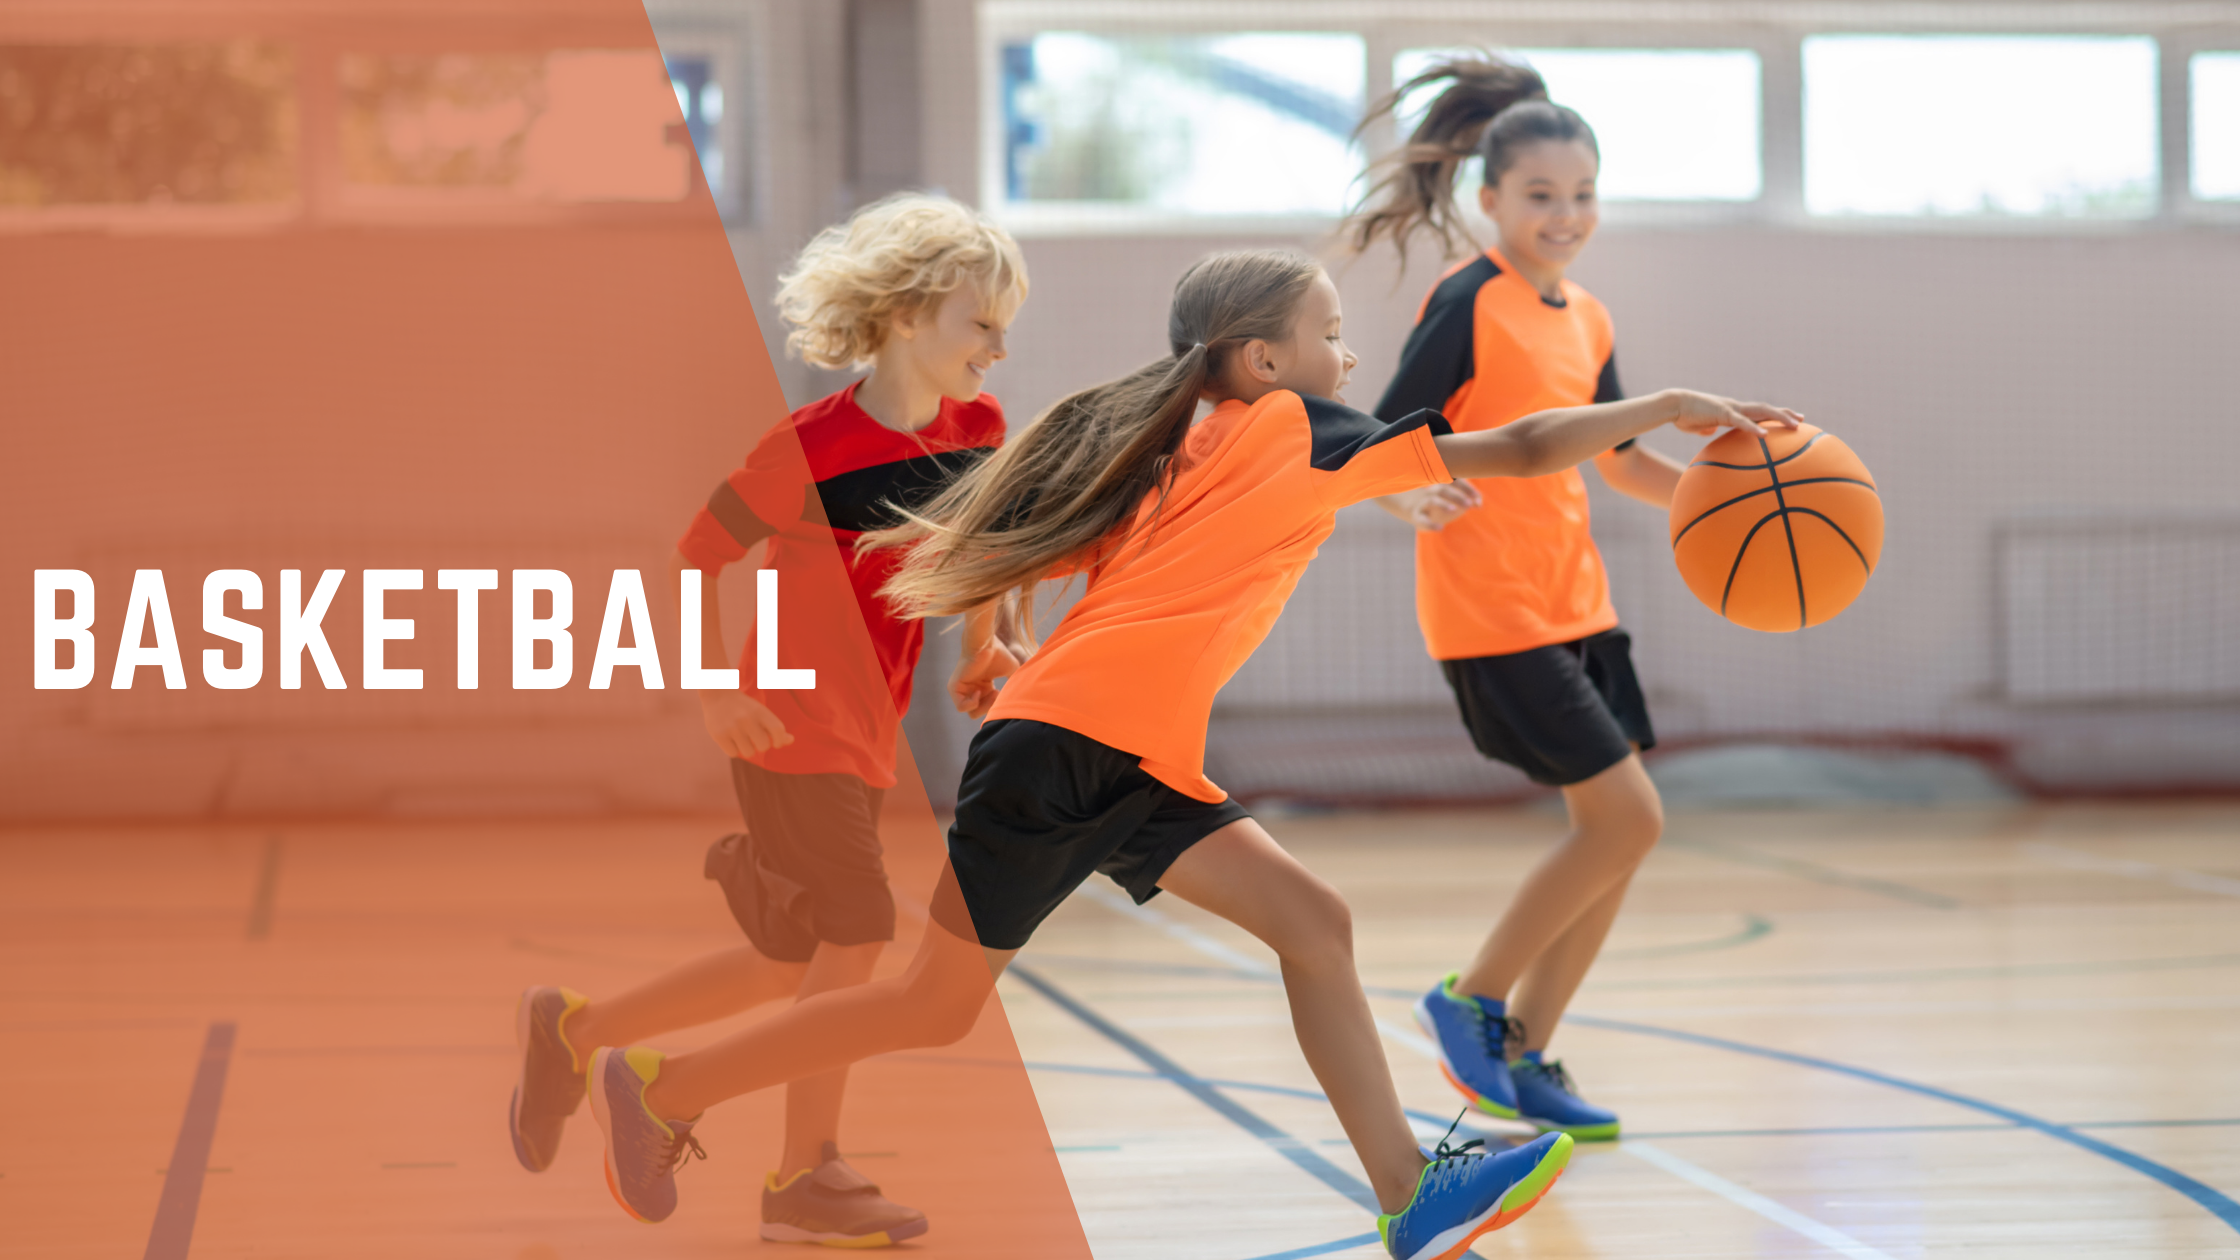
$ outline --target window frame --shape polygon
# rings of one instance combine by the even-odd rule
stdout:
[[[1745,21],[1731,5],[1650,5],[1620,0],[1228,0],[1217,6],[1190,0],[975,0],[975,48],[979,90],[975,149],[980,204],[1020,236],[1192,235],[1209,237],[1324,234],[1338,222],[1333,217],[1202,215],[1067,203],[1013,203],[1003,187],[1001,46],[1007,41],[1055,30],[1118,34],[1330,30],[1358,34],[1364,41],[1367,98],[1373,101],[1392,89],[1392,58],[1407,49],[1482,44],[1519,48],[1730,49],[1755,52],[1760,66],[1760,195],[1751,201],[1611,201],[1602,207],[1605,227],[1706,229],[1756,227],[1838,234],[2105,236],[2193,227],[2240,227],[2240,201],[2191,197],[2190,60],[2195,52],[2240,50],[2240,4],[2199,5],[2159,0],[2122,7],[2091,4],[2025,5],[1994,0],[1953,3],[1906,0],[1871,7],[1834,0],[1788,0],[1762,6]],[[1814,215],[1804,202],[1803,41],[1811,35],[2093,35],[2145,37],[2156,42],[2158,70],[2156,206],[2147,216],[2102,219],[2056,216]],[[1394,136],[1369,136],[1370,158],[1390,151]]]

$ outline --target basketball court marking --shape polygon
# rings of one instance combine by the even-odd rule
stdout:
[[[1202,1103],[1261,1140],[1293,1164],[1374,1215],[1381,1210],[1370,1187],[1334,1165],[1305,1143],[1225,1095],[1146,1043],[1083,1004],[1035,972],[1014,962],[1007,971],[1045,998],[1146,1064],[1153,1072],[1179,1086]]]
[[[1667,835],[1660,842],[1660,848],[1679,850],[1743,865],[1776,871],[1814,882],[1868,892],[1934,909],[1959,909],[1962,903],[1948,896],[1873,877],[1858,875],[1806,860],[1769,854],[1713,842]]]
[[[2240,879],[2231,878],[2133,860],[2109,858],[2045,842],[2031,842],[2023,845],[2025,851],[2048,862],[2074,869],[2118,875],[2140,880],[2164,883],[2194,891],[2240,898]]]
[[[1993,1103],[1864,1068],[1782,1050],[1684,1031],[1573,1011],[1566,1021],[1586,1027],[1673,1039],[1842,1074],[2001,1117],[2012,1127],[2033,1130],[2129,1167],[2187,1196],[2240,1233],[2240,1203],[2195,1179],[2159,1163],[2077,1131],[2083,1127],[2049,1121]],[[1379,1017],[1378,1025],[1390,1038],[1427,1057],[1436,1058],[1436,1051],[1427,1040]],[[1415,996],[1386,986],[1366,986],[1372,995],[1390,997]],[[2125,1127],[2153,1127],[2157,1122],[2119,1122]],[[1237,978],[1263,978],[1249,973]]]
[[[2240,1203],[2219,1191],[2170,1167],[2076,1131],[2074,1127],[2058,1124],[1995,1103],[1864,1068],[1792,1052],[1692,1032],[1574,1013],[1565,1018],[1582,1026],[1654,1036],[1747,1054],[1845,1075],[1993,1115],[2129,1167],[2193,1200],[2234,1230],[2240,1233]]]
[[[1679,1158],[1649,1147],[1645,1154],[1628,1141],[1621,1148],[1666,1171],[1855,1260],[1893,1260],[1888,1256],[1829,1226]],[[1114,900],[1124,901],[1126,916],[1186,944],[1210,957],[1243,959],[1234,950],[1146,905],[1139,905],[1121,894],[1092,883],[1082,886],[1089,899],[1114,909]],[[1180,1067],[1030,971],[1020,976],[1032,987],[1159,1070],[1181,1072]],[[1426,1038],[1379,1015],[1374,1022],[1387,1038],[1436,1063],[1439,1050]],[[1378,1237],[1371,1235],[1280,1256],[1303,1257],[1359,1246]],[[1226,1116],[1233,1104],[1209,1087],[1192,1093]],[[1316,1163],[1359,1189],[1371,1213],[1379,1210],[1368,1188],[1317,1158]],[[1251,966],[1238,969],[1258,978],[1268,978],[1270,968]],[[1346,1189],[1311,1166],[1300,1165],[1345,1193]],[[1290,1150],[1277,1146],[1288,1158]]]
[[[1998,1104],[1831,1060],[1691,1032],[1574,1012],[1566,1019],[1581,1026],[1671,1039],[1843,1074],[1993,1115],[2134,1169],[2191,1199],[2240,1233],[2240,1203],[2211,1187],[2168,1166],[2061,1125]],[[1236,956],[1233,950],[1149,907],[1129,903],[1127,916],[1211,956]],[[1080,1018],[1114,1040],[1127,1038],[1138,1057],[1158,1053],[1070,998],[1059,1000],[1047,982],[1035,977],[1028,982]],[[1429,1058],[1437,1054],[1426,1039],[1411,1036],[1392,1038]],[[1091,899],[1107,906],[1116,894],[1100,888]],[[1269,979],[1266,968],[1241,971],[1248,978]],[[1378,1025],[1389,1037],[1400,1030],[1381,1018]],[[1380,995],[1399,996],[1385,988]],[[1944,899],[1955,909],[1960,903]]]
[[[229,1021],[209,1025],[183,1120],[165,1174],[165,1180],[143,1260],[187,1260],[191,1243],[236,1034],[236,1025]]]
[[[276,834],[268,838],[263,848],[246,931],[246,938],[251,941],[262,941],[270,938],[280,872],[283,840]]]
[[[1621,1151],[1724,1198],[1852,1260],[1893,1260],[1888,1254],[1867,1245],[1845,1233],[1643,1141],[1630,1138],[1620,1144]]]

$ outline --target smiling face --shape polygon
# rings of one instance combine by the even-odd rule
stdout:
[[[1005,335],[1015,311],[991,302],[980,283],[969,276],[930,307],[896,319],[880,356],[882,368],[890,354],[904,372],[949,399],[965,403],[976,399],[985,387],[987,374],[994,363],[1007,357]]]
[[[1497,182],[1481,190],[1481,207],[1497,227],[1501,252],[1520,268],[1560,276],[1582,250],[1599,223],[1599,206],[1595,186],[1600,164],[1593,149],[1581,141],[1544,141],[1519,149]]]

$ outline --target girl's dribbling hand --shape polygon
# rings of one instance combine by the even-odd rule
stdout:
[[[728,756],[743,760],[768,750],[789,745],[794,739],[773,712],[752,697],[737,691],[702,691],[701,696],[705,727],[713,740]]]
[[[1671,423],[1682,431],[1699,435],[1711,435],[1723,428],[1737,429],[1762,437],[1769,429],[1795,429],[1805,418],[1795,410],[1763,403],[1745,402],[1685,389],[1670,390],[1676,412]]]
[[[1464,512],[1483,504],[1483,496],[1475,486],[1465,480],[1423,487],[1411,495],[1407,514],[1409,519],[1419,530],[1435,532]]]
[[[961,661],[953,671],[949,683],[950,698],[957,710],[976,719],[984,718],[994,703],[998,693],[995,683],[1020,669],[1020,660],[1012,650],[999,641],[991,640],[977,655]]]

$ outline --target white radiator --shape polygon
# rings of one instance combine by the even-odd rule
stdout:
[[[2170,703],[2240,699],[2240,517],[2077,520],[2012,523],[1998,534],[1997,569],[2001,685],[2006,699],[2028,703]]]

